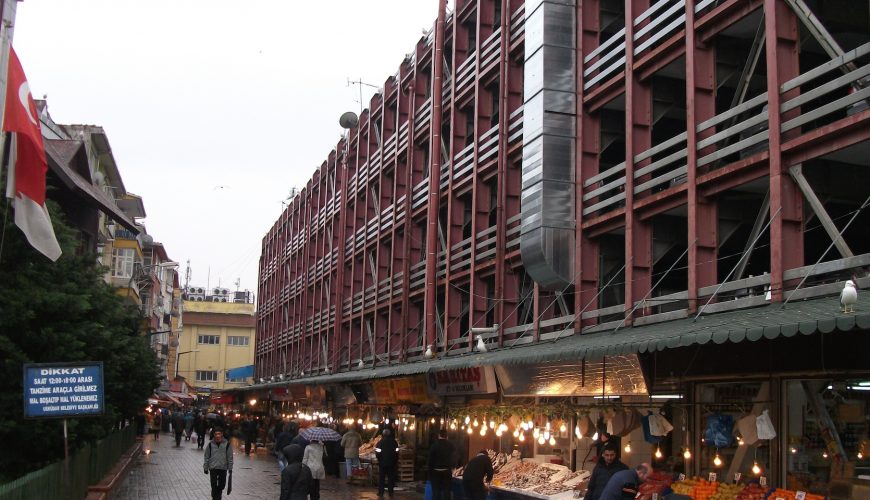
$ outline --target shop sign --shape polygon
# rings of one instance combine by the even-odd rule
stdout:
[[[493,366],[478,366],[430,373],[428,379],[429,387],[432,392],[439,395],[488,394],[496,392],[495,376]]]
[[[233,395],[229,394],[224,395],[219,393],[213,393],[210,397],[210,402],[213,404],[227,405],[233,403]]]
[[[402,401],[416,403],[424,403],[430,400],[427,389],[425,377],[421,376],[412,377],[393,380],[393,386],[397,400]]]
[[[379,380],[372,383],[376,401],[380,404],[385,404],[396,403],[396,393],[392,380]]]
[[[270,399],[274,401],[292,401],[293,399],[292,395],[289,390],[285,387],[286,388],[275,388],[271,389]]]
[[[104,414],[104,383],[102,362],[85,362],[81,363],[61,363],[23,364],[23,390],[24,414],[26,418],[78,417]]]

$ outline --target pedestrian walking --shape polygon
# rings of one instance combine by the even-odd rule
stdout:
[[[204,472],[210,476],[212,500],[220,500],[224,489],[227,483],[227,474],[232,474],[233,462],[233,452],[229,444],[224,438],[223,433],[221,429],[215,429],[213,433],[213,438],[206,447],[204,455]]]
[[[296,434],[296,430],[298,427],[295,422],[290,422],[288,425],[284,426],[282,430],[278,435],[275,442],[274,451],[278,461],[280,471],[283,471],[286,466],[286,458],[283,451],[292,441]]]
[[[340,444],[344,448],[344,453],[346,468],[347,479],[348,483],[352,483],[352,474],[353,468],[359,468],[361,465],[359,457],[359,449],[362,444],[362,440],[361,436],[356,429],[356,425],[352,425],[346,433],[342,437]]]
[[[439,432],[438,437],[430,448],[428,460],[429,478],[432,489],[433,496],[433,500],[451,499],[451,493],[452,469],[456,465],[457,459],[455,448],[452,442],[447,439],[447,430],[443,427]]]
[[[320,496],[320,480],[326,477],[323,459],[324,457],[324,446],[322,441],[312,441],[305,447],[302,461],[311,471],[312,482],[309,494],[311,500],[319,500]]]
[[[378,497],[383,497],[385,488],[391,497],[394,491],[396,472],[398,461],[399,444],[393,436],[391,429],[387,428],[382,431],[382,438],[376,446],[375,450],[378,461],[379,467]]]
[[[173,413],[172,419],[172,427],[174,434],[175,439],[176,447],[180,447],[182,437],[184,429],[185,424],[184,420],[184,416],[179,409]]]
[[[249,414],[241,425],[241,430],[244,441],[244,449],[246,455],[250,455],[252,444],[256,438],[257,430],[257,424]]]
[[[153,416],[151,422],[151,426],[150,428],[155,440],[159,440],[159,436],[162,426],[162,414],[158,409]]]
[[[193,430],[193,426],[195,418],[192,412],[189,410],[184,414],[185,437],[186,442],[191,440],[191,435]]]
[[[291,444],[284,447],[280,452],[283,457],[283,461],[288,465],[282,470],[281,477],[281,484],[279,500],[307,500],[311,489],[313,479],[310,470],[307,465],[302,463],[303,455],[303,449],[299,445]]]
[[[467,500],[485,500],[488,489],[493,477],[494,473],[491,461],[486,450],[481,450],[478,454],[469,461],[466,465],[463,472],[463,488]]]
[[[194,426],[194,431],[197,437],[197,445],[198,449],[203,449],[206,434],[208,433],[209,426],[207,418],[204,414],[200,414],[196,419]]]

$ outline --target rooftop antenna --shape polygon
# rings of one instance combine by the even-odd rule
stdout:
[[[188,289],[191,276],[191,271],[190,262],[189,258],[186,262],[185,281],[185,286],[184,284],[185,289]]]
[[[235,282],[234,283],[236,287],[236,290],[234,291],[238,292],[240,287],[240,278],[237,278]]]
[[[348,76],[347,81],[347,86],[349,87],[352,85],[357,85],[359,90],[360,115],[362,114],[364,108],[363,104],[362,89],[363,86],[367,86],[373,88],[377,91],[382,90],[379,86],[362,81],[361,77],[356,80],[351,80]]]

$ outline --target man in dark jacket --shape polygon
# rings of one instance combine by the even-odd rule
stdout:
[[[279,500],[306,500],[308,496],[313,482],[311,472],[307,465],[302,463],[303,453],[303,448],[294,444],[290,444],[282,449],[284,459],[287,463],[281,474],[281,487]]]
[[[176,445],[176,447],[180,447],[182,437],[185,425],[184,417],[183,413],[179,410],[174,412],[172,419],[172,427],[174,434]]]
[[[611,443],[603,448],[602,454],[593,470],[592,474],[590,478],[587,491],[584,500],[599,500],[604,489],[611,477],[617,472],[625,470],[629,468],[617,458],[617,454],[615,448]]]
[[[204,444],[206,435],[209,429],[209,424],[207,419],[204,414],[200,414],[196,419],[194,426],[194,430],[197,436],[197,445],[198,449],[203,449]]]
[[[463,489],[468,500],[486,500],[487,486],[484,482],[489,483],[492,481],[494,473],[491,461],[486,450],[481,450],[478,454],[467,463],[464,469],[463,476]]]
[[[257,424],[249,414],[241,425],[241,430],[244,443],[245,454],[250,455],[252,444],[256,438],[257,428]]]
[[[645,480],[648,475],[652,472],[651,464],[645,463],[639,465],[633,469],[625,470],[614,473],[605,487],[600,497],[600,500],[614,500],[633,499],[637,496],[640,486]]]
[[[399,446],[390,429],[383,429],[382,438],[376,446],[375,451],[379,466],[379,479],[378,496],[383,498],[385,486],[391,497],[393,495],[397,465],[398,467]]]
[[[452,470],[456,463],[456,456],[454,444],[447,440],[447,430],[442,428],[439,432],[438,437],[430,448],[428,462],[429,477],[432,488],[433,500],[450,499],[451,492]]]

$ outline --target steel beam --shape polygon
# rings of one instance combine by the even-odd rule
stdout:
[[[826,232],[831,238],[842,257],[853,257],[854,255],[845,240],[841,237],[840,232],[827,212],[823,204],[816,195],[809,183],[802,172],[802,165],[799,164],[789,168],[789,172],[807,201],[819,220]]]

